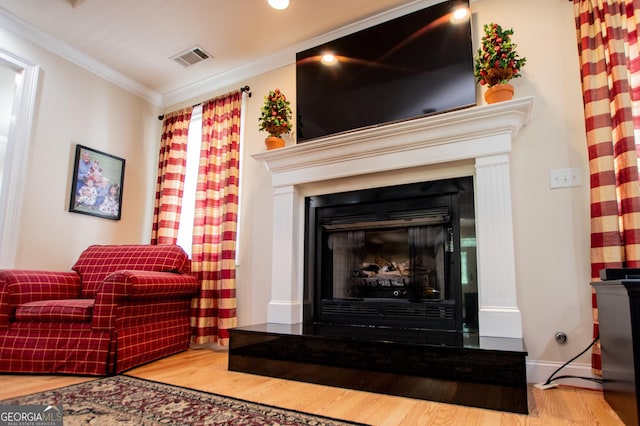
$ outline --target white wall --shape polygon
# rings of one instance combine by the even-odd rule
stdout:
[[[513,80],[517,97],[534,96],[534,108],[531,121],[516,139],[512,156],[514,225],[515,229],[518,303],[523,316],[524,338],[529,354],[529,380],[533,382],[543,381],[551,371],[586,347],[592,341],[590,272],[589,265],[589,201],[587,156],[572,3],[560,0],[481,0],[471,4],[476,32],[474,43],[479,43],[483,23],[495,22],[514,31],[519,53],[528,59],[522,78]],[[278,253],[271,253],[272,208],[270,177],[263,165],[251,158],[251,154],[265,150],[262,142],[265,136],[256,129],[263,94],[277,86],[295,102],[295,71],[292,65],[239,84],[249,84],[254,95],[247,105],[245,155],[242,160],[245,173],[242,181],[244,210],[242,218],[241,264],[238,270],[238,318],[241,325],[265,322],[270,293],[271,257]],[[584,184],[578,188],[549,189],[549,170],[568,167],[580,168]],[[590,375],[589,353],[574,362],[566,374]],[[554,341],[556,331],[565,331],[569,341],[563,346]],[[590,382],[576,382],[582,386],[590,386]],[[483,103],[481,89],[477,98]]]
[[[137,243],[149,241],[160,128],[157,119],[158,109],[140,98],[0,28],[0,44],[6,50],[39,65],[41,70],[26,178],[15,265],[20,268],[68,270],[80,252],[90,244]],[[68,208],[75,149],[75,144],[80,144],[126,159],[122,212],[122,220],[116,221],[68,212]]]

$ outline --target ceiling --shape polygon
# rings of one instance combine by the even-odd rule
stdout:
[[[442,0],[292,0],[288,9],[281,11],[270,8],[264,0],[0,0],[0,26],[9,30],[123,86],[161,106],[167,106],[237,82],[250,77],[294,62],[296,52],[348,33],[436,3]],[[194,46],[198,46],[214,57],[187,68],[169,58]]]

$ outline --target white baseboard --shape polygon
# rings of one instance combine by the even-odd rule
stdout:
[[[543,383],[559,368],[565,363],[563,362],[554,362],[548,361],[526,360],[527,377],[527,381],[534,384]],[[555,377],[564,376],[568,376],[587,377],[597,379],[602,379],[602,377],[594,374],[591,369],[591,365],[586,363],[571,363],[555,374]],[[568,378],[566,379],[553,380],[556,384],[601,390],[603,385],[592,381],[580,379]]]

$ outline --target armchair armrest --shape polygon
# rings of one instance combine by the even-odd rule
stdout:
[[[161,272],[130,270],[120,270],[112,273],[105,279],[96,295],[92,325],[94,329],[108,330],[115,327],[115,318],[117,306],[125,300],[134,298],[141,299],[165,299],[186,298],[195,296],[200,286],[198,279],[193,275],[167,272]]]
[[[0,270],[0,327],[8,327],[12,307],[29,302],[45,300],[78,298],[81,290],[80,276],[74,272],[62,272],[27,270]]]
[[[199,281],[195,276],[187,274],[180,274],[168,272],[138,271],[130,270],[123,270],[111,274],[105,281],[113,280],[116,281],[121,281],[126,283],[126,295],[132,297],[170,297],[195,295],[199,288]]]

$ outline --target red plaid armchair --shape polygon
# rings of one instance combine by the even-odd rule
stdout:
[[[185,252],[178,246],[132,245],[95,246],[86,249],[69,272],[47,272],[28,270],[0,270],[0,372],[23,373],[65,373],[87,375],[107,375],[119,373],[140,365],[188,349],[190,337],[190,302],[199,289],[199,282],[190,272],[190,262]]]

